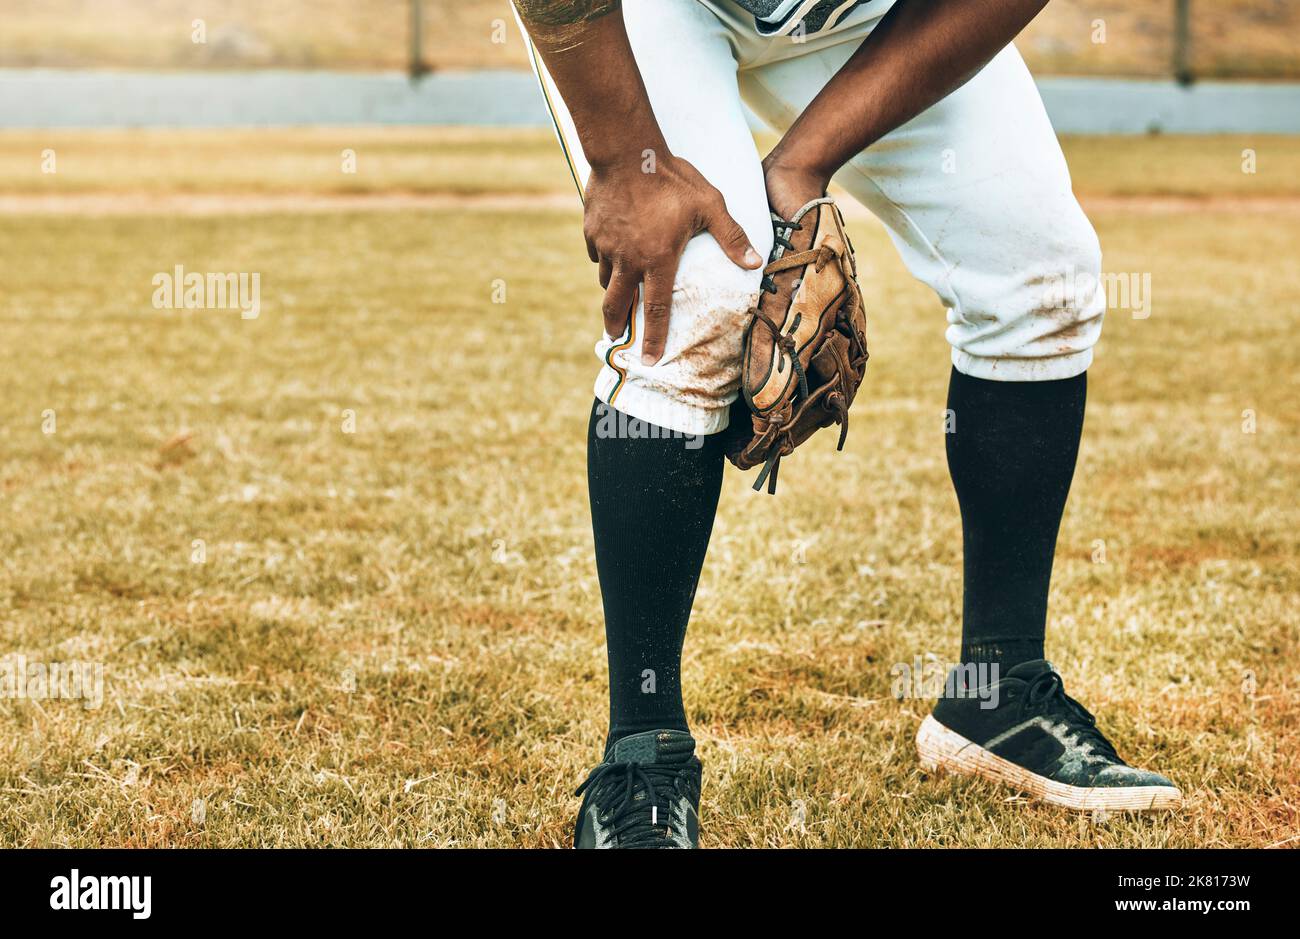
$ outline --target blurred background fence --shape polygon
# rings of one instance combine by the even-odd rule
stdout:
[[[312,69],[351,71],[525,69],[526,62],[507,0],[423,0],[419,16],[413,16],[413,0],[21,0],[0,0],[0,68],[154,69]],[[1035,74],[1127,77],[1267,80],[1300,78],[1300,3],[1295,0],[1053,0],[1018,43]],[[194,41],[195,21],[203,21],[204,42]],[[419,43],[413,42],[412,23],[418,23]]]

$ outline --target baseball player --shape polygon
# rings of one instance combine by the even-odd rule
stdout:
[[[916,738],[922,764],[1000,781],[1051,803],[1078,808],[1163,808],[1178,804],[1180,792],[1167,778],[1127,766],[1043,655],[1048,589],[1057,533],[1074,470],[1084,417],[1086,378],[1104,313],[1098,239],[1072,193],[1066,163],[1029,73],[1011,41],[1047,2],[1038,0],[515,0],[542,88],[585,207],[584,238],[605,294],[588,448],[589,491],[609,658],[610,722],[604,757],[583,784],[574,844],[579,847],[696,847],[702,770],[681,701],[681,648],[715,514],[735,402],[756,406],[745,359],[750,326],[774,293],[788,310],[765,318],[775,351],[759,370],[803,388],[809,367],[797,367],[807,297],[794,319],[787,314],[829,257],[849,272],[825,196],[832,179],[879,218],[911,273],[934,290],[944,305],[952,360],[948,404],[956,419],[946,450],[963,523],[964,577],[961,678],[924,721]],[[756,151],[744,104],[783,135],[766,157]],[[856,328],[831,304],[825,307],[850,340]],[[809,262],[801,272],[779,263],[786,251]]]

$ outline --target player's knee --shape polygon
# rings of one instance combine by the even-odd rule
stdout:
[[[1071,210],[1040,214],[1039,220],[1019,226],[1013,251],[988,256],[957,269],[953,284],[961,303],[950,313],[948,338],[954,349],[954,359],[961,370],[976,377],[1012,380],[1044,380],[1069,377],[1087,368],[1100,335],[1107,295],[1101,273],[1101,253],[1096,233],[1076,203]]]
[[[1081,209],[1058,221],[1053,236],[1045,242],[1053,248],[1047,260],[1048,275],[1044,280],[1040,302],[1033,312],[1044,321],[1037,332],[1055,342],[1061,354],[1076,353],[1091,348],[1097,341],[1105,308],[1105,293],[1101,269],[1102,261],[1099,240],[1093,227]]]
[[[761,272],[743,268],[731,261],[711,237],[702,235],[691,240],[681,258],[674,283],[672,316],[675,328],[681,328],[685,334],[699,333],[708,338],[718,331],[727,332],[742,324],[757,301],[761,283]],[[696,335],[693,342],[700,343],[702,336]]]

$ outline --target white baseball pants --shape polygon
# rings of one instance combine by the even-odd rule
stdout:
[[[1012,381],[1065,379],[1087,370],[1100,332],[1106,299],[1099,284],[1100,250],[1095,232],[1072,194],[1068,169],[1032,78],[1014,46],[1008,46],[963,87],[853,158],[834,180],[881,220],[911,274],[934,290],[947,310],[947,337],[956,369],[975,378]],[[658,121],[672,153],[691,162],[718,190],[760,254],[766,256],[773,241],[761,165],[742,102],[778,131],[786,130],[875,25],[894,0],[871,0],[833,30],[804,38],[759,36],[751,15],[729,0],[623,0],[623,12],[632,47]],[[594,388],[597,397],[629,415],[690,435],[723,431],[739,387],[742,330],[758,296],[760,273],[736,267],[707,233],[689,242],[677,271],[666,351],[654,367],[641,365],[642,313],[639,306],[622,336],[602,336],[595,349],[602,366]],[[532,56],[564,150],[580,189],[589,174],[571,118],[538,55]],[[1082,289],[1062,292],[1062,284],[1083,284]]]

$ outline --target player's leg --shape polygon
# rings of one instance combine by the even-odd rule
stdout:
[[[641,364],[642,311],[638,307],[622,336],[603,336],[595,348],[602,363],[588,435],[588,476],[597,565],[605,613],[610,685],[610,723],[605,761],[596,769],[575,837],[580,846],[620,845],[660,837],[695,840],[694,810],[687,803],[623,805],[640,813],[632,820],[600,821],[606,801],[620,802],[628,764],[696,767],[664,783],[656,778],[656,791],[662,798],[680,782],[698,798],[699,773],[683,707],[680,668],[683,640],[716,509],[723,469],[721,436],[738,389],[741,328],[758,292],[761,273],[736,267],[707,233],[689,242],[678,269],[665,353],[652,368]],[[762,254],[769,252],[772,237],[759,161],[738,94],[735,63],[724,25],[697,0],[628,0],[622,6],[628,34],[660,126],[672,153],[691,162],[723,195],[730,211]],[[589,170],[564,105],[544,72],[540,76],[577,183],[582,188]]]
[[[851,161],[835,179],[881,218],[912,273],[935,290],[946,308],[951,347],[949,467],[961,508],[964,542],[963,663],[983,666],[1004,699],[998,708],[980,708],[975,700],[942,700],[926,727],[942,742],[991,743],[990,749],[954,747],[966,762],[926,758],[1028,786],[1057,802],[1130,807],[1169,803],[1178,793],[1166,779],[1125,767],[1080,706],[1064,695],[1059,677],[1042,658],[1048,594],[1056,537],[1073,474],[1083,423],[1086,377],[1104,313],[1098,240],[1071,191],[1067,167],[1032,80],[1014,47],[1007,47],[967,84]],[[779,125],[786,114],[798,113],[851,53],[857,42],[843,42],[759,69],[741,79],[754,109]]]
[[[1030,77],[1013,46],[1007,48],[969,83],[850,162],[835,179],[881,218],[912,273],[935,290],[946,308],[953,363],[949,394],[948,461],[963,514],[965,572],[962,661],[1010,667],[1042,658],[1049,578],[1057,531],[1072,477],[1082,426],[1087,370],[1100,329],[1105,299],[1096,288],[1101,256],[1096,236],[1071,191],[1067,167]],[[857,44],[847,42],[814,54],[817,69],[796,58],[765,68],[747,82],[760,112],[774,111],[772,99],[810,98]],[[1065,292],[1059,286],[1075,284],[1085,289]]]

